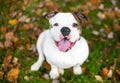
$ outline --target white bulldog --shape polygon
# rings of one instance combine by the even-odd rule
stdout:
[[[50,12],[50,13],[46,15],[46,17],[49,21],[50,25],[50,29],[46,30],[47,31],[42,32],[38,39],[37,44],[37,48],[39,55],[37,62],[32,65],[31,68],[32,71],[37,71],[42,64],[45,58],[46,60],[50,65],[51,67],[51,69],[49,74],[52,80],[53,79],[58,78],[60,74],[64,75],[64,69],[73,67],[73,73],[77,75],[81,74],[82,72],[81,66],[88,57],[89,53],[89,50],[87,42],[81,35],[80,37],[81,30],[78,28],[80,28],[80,24],[78,23],[81,22],[84,20],[87,20],[86,16],[80,13],[74,12],[76,13],[74,13]],[[78,21],[79,19],[79,22]]]

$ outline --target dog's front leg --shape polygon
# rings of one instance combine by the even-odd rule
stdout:
[[[81,69],[80,65],[77,65],[73,67],[73,73],[76,75],[78,75],[82,74],[82,67]]]
[[[51,79],[55,79],[59,77],[58,67],[57,69],[57,67],[52,65],[51,68],[51,70],[49,74]]]

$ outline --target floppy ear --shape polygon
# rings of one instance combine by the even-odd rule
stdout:
[[[55,16],[58,12],[57,11],[53,11],[45,15],[45,18],[49,20],[50,19]]]
[[[75,12],[73,13],[75,17],[77,17],[80,22],[82,22],[84,20],[88,21],[88,18],[82,13]]]

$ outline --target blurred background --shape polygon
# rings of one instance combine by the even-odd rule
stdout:
[[[120,1],[118,0],[0,0],[0,83],[39,83],[43,82],[52,83],[66,82],[69,83],[103,83],[120,83]],[[35,72],[30,72],[30,67],[37,59],[38,54],[36,50],[36,42],[39,35],[44,30],[49,28],[49,24],[48,22],[44,17],[45,14],[51,11],[55,11],[56,10],[62,12],[71,12],[75,11],[84,13],[89,19],[89,24],[86,25],[82,27],[83,32],[82,35],[83,36],[87,39],[88,43],[89,43],[90,53],[88,60],[82,65],[82,68],[84,73],[82,75],[78,76],[73,75],[72,70],[73,69],[69,69],[65,70],[65,74],[64,75],[59,77],[59,79],[53,80],[49,79],[48,73],[50,69],[49,65],[45,62],[44,61],[44,66],[41,67],[39,71]]]

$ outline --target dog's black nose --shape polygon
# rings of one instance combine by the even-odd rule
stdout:
[[[68,36],[70,34],[71,30],[67,27],[62,27],[61,32],[63,36]]]

